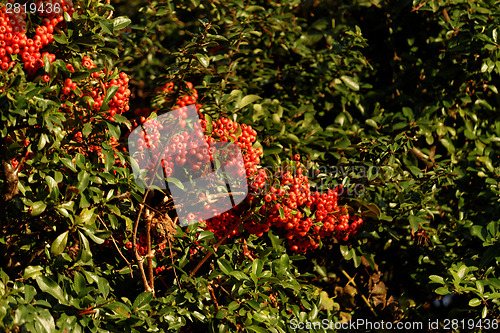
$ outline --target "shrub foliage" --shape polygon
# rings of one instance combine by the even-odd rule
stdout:
[[[290,322],[316,323],[312,331],[326,331],[319,323],[361,319],[390,322],[444,319],[499,319],[500,281],[498,274],[500,126],[497,116],[500,66],[498,32],[500,12],[494,1],[332,1],[216,0],[142,1],[49,0],[23,5],[10,0],[0,11],[0,197],[0,329],[7,332],[149,332],[158,331],[207,332],[286,332],[294,329]],[[137,126],[151,126],[154,140],[163,126],[160,115],[195,104],[209,149],[216,141],[233,142],[241,148],[250,193],[241,205],[217,217],[181,228],[168,191],[138,187],[131,166],[136,156],[129,155],[128,136]],[[178,160],[163,162],[166,171],[180,165],[198,166],[205,158],[194,149]],[[155,150],[146,136],[137,145]]]

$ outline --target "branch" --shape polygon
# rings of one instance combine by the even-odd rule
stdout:
[[[431,156],[429,156],[425,154],[421,151],[418,148],[414,147],[411,149],[410,150],[417,158],[425,163],[427,168],[431,168],[435,166],[434,161],[434,157],[433,159],[435,152],[435,146],[433,146],[433,150],[431,147]]]
[[[245,218],[240,219],[216,244],[213,248],[215,253],[218,248],[232,233],[236,228],[240,226],[245,219],[249,217],[252,213]],[[192,277],[199,269],[203,264],[205,261],[209,259],[213,252],[209,251],[205,256],[197,265],[190,274],[189,277]]]
[[[172,246],[170,238],[169,238],[167,234],[167,239],[169,247],[170,256],[172,264],[172,268],[178,284],[178,286],[180,290],[182,289],[175,267],[174,258],[172,250]],[[178,218],[179,217],[176,217],[174,223],[175,226]]]
[[[145,290],[154,293],[154,286],[148,282],[144,268],[143,264],[144,260],[139,254],[137,250],[137,232],[140,220],[149,194],[151,190],[151,186],[159,169],[161,165],[161,160],[159,155],[153,168],[153,172],[142,201],[139,205],[139,211],[136,220],[134,224],[132,241],[135,260],[139,267]],[[168,143],[170,142],[171,137],[167,138],[162,146],[160,151],[164,152]],[[171,136],[177,132],[179,128],[179,123],[177,123],[173,130],[170,134]],[[148,251],[148,257],[150,254]],[[152,267],[152,263],[150,266]]]
[[[147,255],[148,267],[149,281],[149,285],[153,291],[153,295],[154,293],[154,284],[153,265],[153,261],[154,251],[152,251],[151,246],[151,233],[150,235],[151,228],[151,224],[153,215],[150,213],[149,209],[146,209],[146,214],[145,212],[146,220],[146,227],[147,249]]]
[[[367,305],[376,318],[378,316],[375,310],[369,302],[367,298],[362,294],[354,281],[354,278],[350,277],[348,273],[344,270],[342,268],[342,273],[349,279],[348,284],[351,283],[357,289],[363,300]]]
[[[21,166],[24,160],[24,157],[16,168],[13,168],[12,164],[8,159],[8,153],[6,140],[7,139],[3,138],[0,143],[0,176],[4,181],[2,192],[0,198],[0,203],[4,204],[8,201],[12,200],[12,198],[20,192],[17,186],[19,180],[18,173]]]
[[[127,264],[130,270],[131,277],[133,278],[132,266],[131,264],[126,258],[121,251],[117,244],[117,243],[112,234],[111,233],[111,238],[114,245],[120,255],[124,260]],[[99,215],[98,218],[107,230],[109,231],[109,229],[102,218]]]

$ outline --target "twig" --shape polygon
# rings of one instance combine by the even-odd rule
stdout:
[[[242,218],[223,236],[216,244],[213,248],[215,253],[218,248],[232,233],[236,228],[240,226],[245,219],[246,218]],[[203,264],[205,261],[209,259],[213,252],[209,251],[205,256],[197,265],[190,274],[189,277],[192,277],[199,269]],[[251,214],[246,217],[248,217],[252,214],[251,212]]]
[[[348,284],[351,283],[356,288],[358,292],[361,296],[363,300],[367,305],[376,318],[378,316],[375,310],[369,302],[367,298],[361,293],[354,280],[354,278],[350,277],[348,273],[344,270],[342,268],[342,273],[349,279]]]
[[[154,284],[153,265],[153,261],[154,251],[152,251],[151,246],[151,236],[150,232],[151,228],[151,222],[152,218],[150,214],[149,215],[149,210],[147,209],[145,214],[149,216],[146,219],[146,228],[147,250],[148,271],[149,275],[149,285],[152,290],[152,291],[154,295]]]
[[[141,215],[144,208],[144,203],[148,194],[149,194],[150,189],[147,189],[147,190],[143,199],[143,202],[139,204],[139,212],[136,220],[134,226],[132,241],[133,245],[133,250],[136,262],[138,264],[141,275],[146,292],[147,291],[153,292],[151,287],[150,286],[144,270],[143,264],[143,260],[140,256],[137,250],[137,231]]]
[[[139,205],[139,211],[134,225],[132,241],[134,255],[140,271],[142,280],[146,291],[151,291],[154,295],[154,286],[150,285],[147,278],[143,265],[143,259],[139,254],[137,250],[137,233],[138,227],[145,205],[148,196],[151,190],[151,186],[153,182],[161,164],[160,156],[158,156],[154,166],[152,176],[149,182],[148,187],[145,193],[142,201]],[[167,138],[164,143],[160,151],[164,152],[167,145],[170,141],[170,138]],[[177,123],[171,133],[171,135],[175,134],[179,128],[179,123]],[[150,263],[150,271],[152,268],[152,260]],[[150,253],[147,254],[150,255]]]
[[[213,288],[209,285],[208,284],[208,289],[210,292],[212,298],[215,304],[217,312],[219,311],[219,307]]]
[[[172,268],[174,272],[175,277],[178,284],[179,289],[181,290],[182,288],[178,277],[176,271],[174,264],[174,259],[172,249],[172,245],[170,239],[167,234],[167,239],[169,247],[170,256],[172,264]],[[176,225],[178,217],[176,217],[174,223],[174,225]]]
[[[127,264],[130,270],[131,277],[133,278],[132,266],[130,262],[128,261],[121,251],[117,244],[117,243],[112,234],[111,233],[111,238],[114,245],[120,255],[124,260]],[[98,218],[101,222],[104,225],[105,229],[109,231],[109,229],[102,218],[99,215]]]
[[[113,15],[113,11],[110,11],[110,12],[106,18],[106,19],[110,19]],[[110,5],[108,4],[110,4],[110,0],[106,0],[106,4]]]
[[[424,162],[426,165],[426,167],[430,168],[434,167],[434,160],[433,156],[429,156],[425,154],[417,148],[415,147],[409,150],[420,160]],[[434,149],[434,154],[435,152],[435,147]],[[431,162],[428,161],[430,160]]]

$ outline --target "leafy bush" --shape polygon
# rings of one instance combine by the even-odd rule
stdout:
[[[3,331],[53,332],[57,331],[128,332],[145,331],[283,332],[295,330],[291,322],[316,323],[312,331],[326,331],[320,322],[339,323],[359,319],[390,322],[444,319],[498,319],[500,281],[498,276],[499,196],[499,123],[495,116],[498,106],[498,10],[490,1],[322,1],[141,1],[51,0],[24,7],[9,1],[0,14],[0,119],[1,199],[4,209],[1,220],[0,324]],[[147,128],[154,141],[144,135],[132,144],[163,155],[158,143],[169,126],[161,116],[174,109],[182,111],[194,104],[209,148],[217,141],[236,143],[242,152],[250,193],[239,206],[209,220],[180,227],[169,191],[138,186],[132,167],[146,158],[130,152],[129,136],[136,128]],[[194,168],[212,159],[195,149],[177,160],[157,159],[151,170],[162,160],[168,177],[180,166]],[[191,126],[178,118],[179,127]]]

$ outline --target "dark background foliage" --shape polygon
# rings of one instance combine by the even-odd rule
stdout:
[[[423,321],[448,318],[498,319],[499,313],[499,152],[500,132],[498,83],[500,71],[498,31],[500,12],[495,1],[337,1],[209,0],[153,1],[115,1],[111,6],[95,1],[75,1],[77,10],[67,28],[74,32],[66,43],[56,38],[57,56],[67,62],[92,53],[99,68],[116,68],[130,75],[130,111],[112,122],[93,122],[91,127],[73,123],[58,111],[61,103],[56,94],[68,72],[57,62],[49,68],[55,79],[47,88],[21,70],[1,71],[1,137],[14,136],[14,144],[1,146],[2,161],[33,151],[35,158],[25,162],[31,171],[19,174],[20,194],[5,203],[1,219],[0,327],[6,331],[113,331],[212,331],[287,332],[292,319],[306,321],[363,319],[393,321]],[[208,252],[215,246],[213,235],[178,229],[170,252],[161,261],[171,268],[156,281],[156,296],[143,290],[136,265],[129,268],[115,248],[101,245],[112,235],[128,241],[144,192],[136,188],[128,165],[107,165],[82,153],[73,164],[75,141],[56,130],[74,126],[100,138],[102,149],[109,152],[111,135],[123,145],[135,108],[152,107],[167,111],[172,107],[158,96],[159,87],[170,81],[185,92],[187,81],[194,83],[204,113],[216,119],[222,115],[252,126],[258,132],[256,147],[263,147],[262,166],[274,166],[298,152],[312,169],[360,166],[378,171],[364,176],[350,173],[310,177],[313,183],[364,185],[361,195],[340,198],[365,219],[359,234],[346,241],[325,241],[321,248],[299,256],[288,252],[282,239],[274,234],[237,240],[215,247],[215,253],[194,276],[189,275],[203,256],[189,256],[195,240]],[[130,25],[114,30],[112,20],[119,17],[129,17]],[[57,182],[79,189],[74,193],[57,191]],[[116,157],[126,162],[127,152],[119,152]],[[27,137],[33,144],[25,148],[20,144]],[[7,189],[7,178],[2,176],[0,185]],[[247,258],[248,248],[258,260]],[[130,193],[124,199],[118,193]]]

